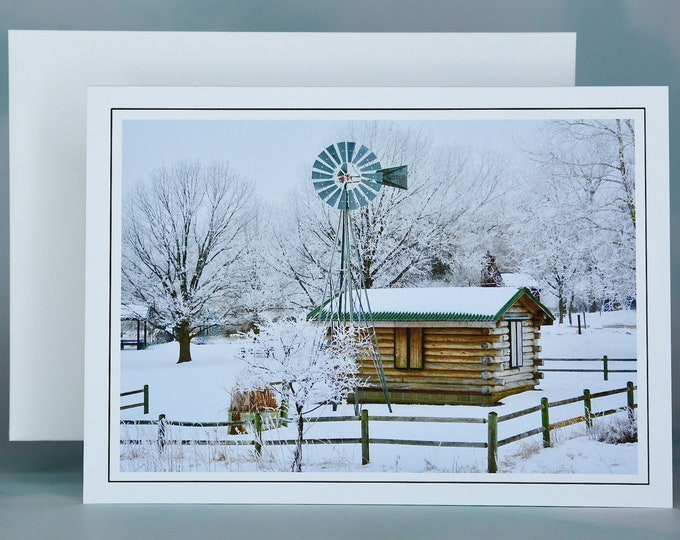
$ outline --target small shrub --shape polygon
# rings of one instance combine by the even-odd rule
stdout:
[[[635,415],[629,417],[627,413],[619,414],[608,420],[594,418],[593,426],[590,432],[591,437],[597,441],[609,444],[621,444],[638,442],[637,423]]]

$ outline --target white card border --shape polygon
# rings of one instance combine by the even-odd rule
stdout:
[[[382,504],[488,504],[594,506],[671,506],[670,337],[668,193],[667,92],[664,88],[629,88],[535,89],[486,89],[404,88],[394,89],[230,88],[92,88],[89,93],[88,113],[86,322],[85,411],[85,502],[180,502]],[[452,483],[411,480],[423,475],[398,476],[400,480],[374,481],[374,475],[351,474],[348,482],[340,475],[305,475],[301,481],[286,475],[270,475],[259,481],[213,481],[214,475],[196,477],[194,481],[178,481],[176,477],[145,475],[139,481],[120,483],[109,478],[107,425],[100,420],[108,417],[110,382],[107,371],[100,364],[110,353],[108,284],[101,282],[110,272],[111,223],[109,219],[111,110],[125,108],[217,108],[234,108],[329,108],[412,108],[492,109],[512,118],[512,109],[576,109],[643,108],[646,128],[646,181],[654,179],[654,189],[647,189],[647,272],[648,358],[662,359],[648,374],[649,462],[649,483],[618,483],[594,484],[586,479],[581,483],[568,483],[562,475],[512,475],[512,479],[464,479]]]

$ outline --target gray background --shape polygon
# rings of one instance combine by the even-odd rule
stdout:
[[[366,538],[450,538],[473,534],[480,536],[576,538],[677,538],[680,534],[680,499],[676,493],[674,510],[447,507],[299,507],[117,505],[81,506],[82,443],[8,443],[9,267],[7,29],[193,31],[551,32],[577,32],[576,85],[666,85],[670,86],[672,318],[678,318],[679,258],[680,188],[678,184],[680,119],[680,3],[675,0],[481,0],[343,0],[290,1],[160,0],[99,0],[22,1],[0,0],[0,537],[13,538],[225,537]],[[680,370],[674,360],[673,377],[675,395],[672,406],[677,418],[680,401]],[[680,429],[674,422],[674,461],[678,466]],[[680,334],[673,337],[673,350],[678,350]]]

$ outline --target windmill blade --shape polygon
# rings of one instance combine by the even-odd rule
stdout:
[[[331,158],[333,160],[336,167],[342,164],[342,160],[339,155],[335,145],[329,145],[325,150],[327,153]]]
[[[318,171],[319,171],[330,174],[331,176],[334,172],[334,168],[322,162],[322,161],[318,159],[314,162],[313,167],[313,171],[317,172]]]
[[[368,203],[362,196],[361,200],[357,197],[358,193],[356,190],[347,191],[348,201],[348,210],[354,210]]]
[[[321,190],[322,190],[332,186],[336,186],[337,187],[334,180],[324,180],[320,179],[322,180],[315,180],[314,183],[314,187],[318,194]]]
[[[324,200],[326,203],[335,208],[341,208],[341,203],[340,199],[342,194],[345,192],[336,186],[334,186],[335,191],[333,191],[331,196]]]
[[[361,159],[368,153],[369,153],[369,149],[365,146],[361,145],[359,149],[352,159],[352,163],[357,164],[358,164]]]
[[[347,161],[349,162],[353,162],[354,158],[354,151],[356,146],[356,142],[348,142],[346,143],[347,147]]]
[[[336,144],[339,152],[339,154],[343,163],[348,163],[346,162],[350,161],[347,156],[347,143],[345,142],[341,142]]]
[[[365,158],[356,164],[361,170],[368,169],[377,162],[378,164],[377,168],[381,168],[378,159],[374,153],[370,152]],[[369,169],[372,170],[374,169]]]
[[[366,196],[366,192],[363,185],[359,185],[358,188],[352,191],[352,195],[356,198],[358,204],[357,208],[358,207],[366,206],[374,196],[371,192],[370,198]]]
[[[337,165],[333,160],[326,150],[324,150],[317,156],[319,160],[323,161],[327,166],[331,168],[331,171],[333,171]]]

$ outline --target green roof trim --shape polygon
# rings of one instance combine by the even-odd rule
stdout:
[[[375,312],[371,314],[374,321],[473,321],[492,321],[496,320],[495,316],[463,313],[434,313],[412,312]],[[328,313],[320,308],[316,308],[306,316],[308,320],[330,320]],[[337,313],[333,315],[333,320],[338,320]]]
[[[531,292],[528,288],[520,288],[514,296],[498,311],[494,317],[494,320],[499,320],[508,309],[518,300],[525,294],[531,299],[533,303],[537,305],[550,319],[554,321],[555,317],[548,308],[543,305]]]
[[[503,306],[495,315],[453,312],[412,312],[378,311],[372,313],[372,319],[377,322],[392,321],[432,321],[491,322],[500,320],[509,308],[525,295],[549,318],[554,321],[555,317],[548,308],[543,305],[527,288],[520,288]],[[307,320],[322,321],[339,320],[338,313],[333,313],[332,318],[324,308],[330,303],[328,301],[321,306],[318,306],[308,313]]]

